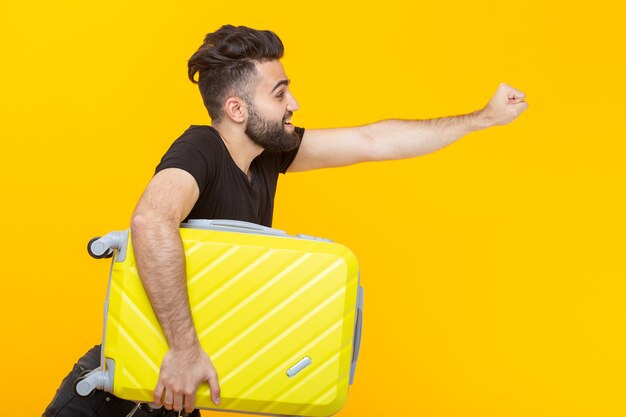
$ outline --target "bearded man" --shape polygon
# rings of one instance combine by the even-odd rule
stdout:
[[[523,93],[502,83],[484,108],[470,114],[426,120],[387,120],[356,127],[332,129],[303,129],[292,125],[292,114],[300,108],[289,87],[290,82],[280,61],[284,51],[282,42],[274,32],[227,25],[206,36],[203,44],[188,62],[188,77],[198,85],[205,105],[212,120],[212,126],[191,126],[172,145],[163,157],[131,216],[131,234],[139,274],[169,345],[154,392],[154,404],[137,407],[134,402],[123,400],[103,391],[89,397],[78,397],[73,390],[73,384],[80,375],[100,365],[100,346],[96,346],[81,358],[63,382],[43,416],[123,416],[134,410],[136,416],[178,414],[179,409],[199,416],[195,406],[195,395],[198,385],[205,381],[210,384],[212,402],[220,405],[220,390],[217,371],[201,346],[193,324],[186,286],[185,258],[179,230],[180,223],[189,219],[227,219],[247,221],[271,227],[275,192],[279,173],[345,166],[361,162],[411,158],[440,149],[473,131],[510,123],[528,107]]]

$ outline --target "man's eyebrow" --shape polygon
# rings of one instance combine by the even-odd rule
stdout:
[[[274,92],[275,90],[281,86],[286,85],[288,86],[290,84],[290,80],[286,79],[279,81],[273,88],[270,93]]]

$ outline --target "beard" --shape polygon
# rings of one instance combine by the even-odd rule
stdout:
[[[259,113],[257,113],[253,105],[249,102],[248,109],[249,116],[248,118],[245,133],[251,140],[265,149],[271,152],[282,152],[292,150],[299,146],[301,139],[299,135],[294,131],[290,132],[285,131],[285,120],[291,117],[292,112],[288,112],[282,120],[276,122],[269,120],[263,119]]]

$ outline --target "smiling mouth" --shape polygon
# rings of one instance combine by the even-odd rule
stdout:
[[[287,116],[284,119],[284,124],[287,125],[291,125],[293,112],[288,112]]]

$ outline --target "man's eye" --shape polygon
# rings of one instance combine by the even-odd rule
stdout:
[[[281,92],[277,94],[276,97],[280,99],[282,99],[284,95],[284,92]]]

